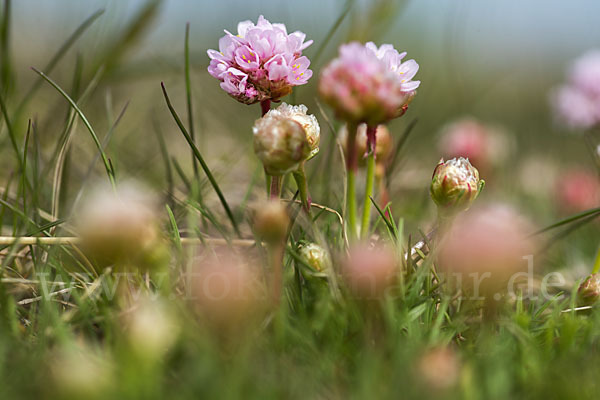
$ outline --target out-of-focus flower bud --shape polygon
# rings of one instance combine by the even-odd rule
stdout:
[[[260,316],[265,308],[265,289],[260,277],[258,268],[253,265],[248,265],[241,260],[232,256],[213,256],[208,259],[200,261],[195,268],[192,285],[195,305],[201,316],[209,322],[213,328],[230,333],[234,330],[240,333],[246,328],[251,326]]]
[[[173,319],[167,307],[162,301],[158,300],[142,299],[133,311],[126,315],[124,324],[127,335],[127,339],[131,348],[141,357],[153,360],[161,358],[173,343],[176,339],[179,332],[179,327]]]
[[[597,174],[581,169],[572,169],[559,176],[555,184],[555,192],[559,207],[566,213],[573,213],[580,212],[597,207],[600,203],[600,180]]]
[[[596,303],[600,298],[600,274],[596,273],[598,274],[593,274],[587,277],[585,281],[579,286],[577,297],[580,304],[590,306]]]
[[[454,214],[468,209],[479,194],[484,185],[484,181],[479,179],[479,174],[476,168],[471,165],[468,159],[460,157],[446,161],[441,159],[434,171],[430,188],[430,193],[432,198],[437,205],[441,213],[446,214]]]
[[[422,355],[418,364],[419,378],[427,388],[432,389],[439,392],[450,389],[456,385],[460,377],[461,367],[458,357],[455,352],[449,347],[438,347],[429,350]]]
[[[514,276],[513,284],[518,284],[517,279],[523,276],[528,267],[528,262],[524,257],[531,256],[535,251],[536,244],[531,236],[534,229],[530,222],[511,208],[505,205],[494,205],[478,208],[458,217],[439,243],[439,267],[441,272],[446,273],[449,282],[455,282],[468,294],[479,294],[475,297],[498,295],[497,298],[508,289],[512,290],[517,288],[507,286]]]
[[[49,368],[51,375],[53,386],[60,398],[71,398],[75,399],[80,398],[92,399],[101,398],[112,381],[112,376],[111,363],[102,354],[94,352],[86,346],[62,348],[49,361]]]
[[[80,234],[84,251],[101,266],[113,264],[124,264],[136,266],[144,269],[154,267],[144,262],[153,259],[150,255],[158,247],[163,245],[159,230],[159,223],[153,200],[148,194],[133,186],[120,187],[116,192],[109,188],[98,190],[89,196],[78,218],[78,230]]]
[[[389,247],[382,246],[370,247],[365,244],[360,244],[350,249],[349,255],[342,265],[342,273],[349,289],[356,297],[365,300],[379,299],[385,295],[386,290],[396,282],[398,270],[398,258]]]
[[[254,146],[254,151],[263,164],[268,174],[273,175],[283,175],[298,169],[300,163],[306,160],[311,153],[311,147],[305,130],[301,124],[295,120],[290,118],[284,118],[277,114],[271,114],[271,111],[264,116],[256,121],[253,128]]]
[[[393,148],[393,141],[388,128],[384,125],[380,125],[377,127],[376,134],[375,159],[378,166],[384,165],[391,153]],[[360,124],[357,129],[356,144],[357,157],[359,166],[366,166],[366,160],[365,156],[367,152],[367,124]],[[346,153],[347,151],[348,130],[345,124],[339,133],[339,140]]]
[[[317,271],[322,271],[326,269],[330,264],[330,260],[329,256],[327,252],[324,248],[319,245],[315,243],[308,243],[300,247],[299,252],[300,256],[305,260],[307,264]]]
[[[286,208],[281,202],[273,200],[256,207],[254,218],[254,230],[261,239],[268,243],[276,243],[285,240],[290,222],[289,216]]]

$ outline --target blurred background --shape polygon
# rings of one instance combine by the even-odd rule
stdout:
[[[403,215],[410,230],[427,225],[434,215],[428,196],[429,177],[439,158],[446,155],[440,137],[451,123],[468,117],[503,138],[491,145],[491,151],[503,157],[491,166],[478,166],[487,184],[481,198],[513,202],[543,225],[588,206],[597,200],[598,183],[592,145],[581,135],[559,125],[548,102],[551,90],[562,83],[572,60],[591,48],[600,47],[600,3],[594,0],[572,2],[539,0],[510,0],[489,2],[461,0],[346,1],[338,0],[272,1],[112,0],[20,0],[11,2],[12,19],[2,64],[3,88],[10,112],[18,112],[14,123],[17,134],[24,138],[28,119],[32,119],[40,165],[44,165],[64,130],[69,105],[45,81],[21,110],[19,103],[39,78],[29,67],[43,69],[78,26],[98,9],[105,11],[64,55],[48,75],[76,98],[90,88],[81,105],[102,140],[107,139],[107,150],[120,179],[135,178],[163,193],[184,190],[183,178],[193,176],[190,151],[167,110],[159,85],[164,81],[179,114],[186,119],[184,68],[184,36],[186,22],[190,24],[190,54],[196,140],[231,204],[242,205],[250,181],[258,180],[251,199],[263,198],[262,169],[252,150],[251,125],[260,114],[259,105],[244,106],[231,99],[207,72],[207,49],[216,48],[224,29],[234,32],[239,21],[265,16],[269,21],[286,23],[288,31],[302,30],[315,43],[304,52],[312,60],[313,78],[283,101],[306,104],[322,125],[321,154],[307,164],[314,201],[339,209],[342,192],[342,166],[327,119],[331,119],[336,132],[339,128],[328,108],[319,109],[316,90],[319,70],[336,55],[339,44],[352,39],[392,44],[421,65],[417,77],[422,83],[406,115],[390,124],[391,135],[397,143],[410,124],[417,121],[392,170],[388,172],[388,185],[395,215]],[[86,175],[87,167],[97,152],[82,124],[78,124],[72,142],[64,182],[69,182],[60,203],[68,211]],[[565,205],[562,177],[570,171],[587,174],[586,193],[575,193],[581,203]],[[2,135],[4,176],[14,167],[6,135]],[[205,195],[218,206],[209,186],[203,185]],[[584,234],[597,233],[598,224],[590,224]],[[102,178],[102,164],[97,162],[93,173]],[[159,136],[163,137],[168,154],[161,152]],[[595,239],[584,252],[594,253]],[[109,129],[127,107],[115,129]]]

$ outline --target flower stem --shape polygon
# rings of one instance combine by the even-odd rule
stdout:
[[[357,230],[357,213],[356,196],[355,177],[358,167],[356,149],[356,139],[358,124],[354,123],[348,123],[348,138],[346,159],[347,179],[347,227],[350,240],[354,240],[358,238]]]
[[[600,248],[599,248],[595,259],[594,266],[592,272],[594,274],[600,272]]]
[[[272,176],[271,178],[270,191],[270,198],[273,199],[279,199],[280,197],[281,182],[282,178],[281,176]]]
[[[296,172],[292,172],[299,190],[303,208],[306,213],[310,215],[311,199],[309,194],[307,181],[304,167],[304,163],[302,163]]]
[[[376,137],[375,135],[377,127],[367,127],[367,177],[363,207],[363,210],[361,226],[361,237],[364,238],[369,234],[369,228],[371,209],[371,198],[373,195],[375,172],[375,153]]]
[[[279,305],[283,286],[283,265],[284,248],[285,244],[282,242],[280,243],[272,243],[268,244],[268,253],[272,276],[272,296],[273,306],[276,307]]]
[[[271,192],[272,176],[267,173],[266,168],[265,170],[265,179],[266,187],[267,199],[271,198],[270,197]]]
[[[261,108],[261,116],[263,116],[270,110],[271,106],[271,100],[265,100],[260,102]]]

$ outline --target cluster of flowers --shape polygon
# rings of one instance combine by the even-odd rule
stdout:
[[[576,129],[588,129],[600,125],[600,50],[592,50],[576,60],[572,66],[568,75],[568,83],[558,88],[552,95],[551,99],[556,112],[564,121],[569,126]]]
[[[302,55],[302,51],[312,44],[312,40],[305,42],[305,34],[298,31],[288,34],[284,24],[272,24],[261,15],[256,25],[250,21],[243,21],[238,24],[238,34],[235,35],[225,30],[226,35],[219,40],[219,50],[208,50],[208,54],[211,60],[208,70],[211,75],[221,81],[221,87],[230,95],[242,103],[249,104],[267,100],[277,100],[291,92],[292,87],[305,84],[312,75],[312,71],[308,69],[310,62],[308,58]]]

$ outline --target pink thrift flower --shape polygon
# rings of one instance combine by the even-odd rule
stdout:
[[[440,136],[440,140],[438,144],[438,148],[441,154],[446,158],[462,157],[466,158],[485,175],[487,174],[492,167],[499,164],[505,160],[510,150],[510,142],[504,133],[495,127],[486,125],[471,117],[467,117],[462,119],[455,121],[443,127]]]
[[[376,126],[398,116],[403,112],[403,108],[410,99],[418,83],[410,81],[416,72],[412,63],[401,63],[402,56],[389,45],[383,45],[379,50],[372,45],[363,45],[357,42],[353,42],[341,46],[339,50],[339,56],[328,64],[322,72],[319,84],[319,90],[321,95],[328,104],[334,108],[338,117],[346,121],[358,123],[364,122],[371,126]],[[399,77],[406,74],[406,78]]]
[[[563,121],[567,125],[572,128],[579,129],[588,129],[600,124],[600,50],[592,50],[579,58],[575,61],[569,71],[567,84],[558,88],[551,94],[551,101],[556,113]]]
[[[578,88],[591,96],[597,96],[600,101],[600,49],[594,49],[584,54],[575,61],[570,71],[570,81]]]
[[[600,96],[596,98],[588,95],[584,92],[576,87],[572,86],[562,86],[553,93],[552,99],[555,111],[565,124],[570,127],[576,129],[588,129],[600,123]]]
[[[580,212],[600,206],[600,180],[597,175],[582,169],[574,169],[566,172],[557,178],[555,187],[556,195],[560,208],[566,213],[571,213]]]
[[[419,67],[418,63],[413,59],[402,62],[400,61],[406,56],[406,52],[399,53],[391,44],[382,44],[379,48],[372,42],[368,42],[365,46],[369,49],[374,52],[378,59],[383,60],[389,70],[396,74],[400,82],[403,91],[408,96],[412,94],[420,86],[420,81],[411,81],[418,71]]]
[[[219,40],[219,51],[209,49],[207,53],[211,60],[207,71],[221,82],[221,88],[237,100],[247,105],[266,100],[278,100],[292,91],[292,87],[305,84],[312,75],[312,71],[308,69],[310,62],[308,58],[302,55],[302,51],[312,44],[312,40],[305,42],[306,35],[299,31],[288,34],[284,24],[272,24],[261,15],[256,25],[250,21],[243,21],[238,24],[238,34],[234,35],[227,31],[225,36]]]

